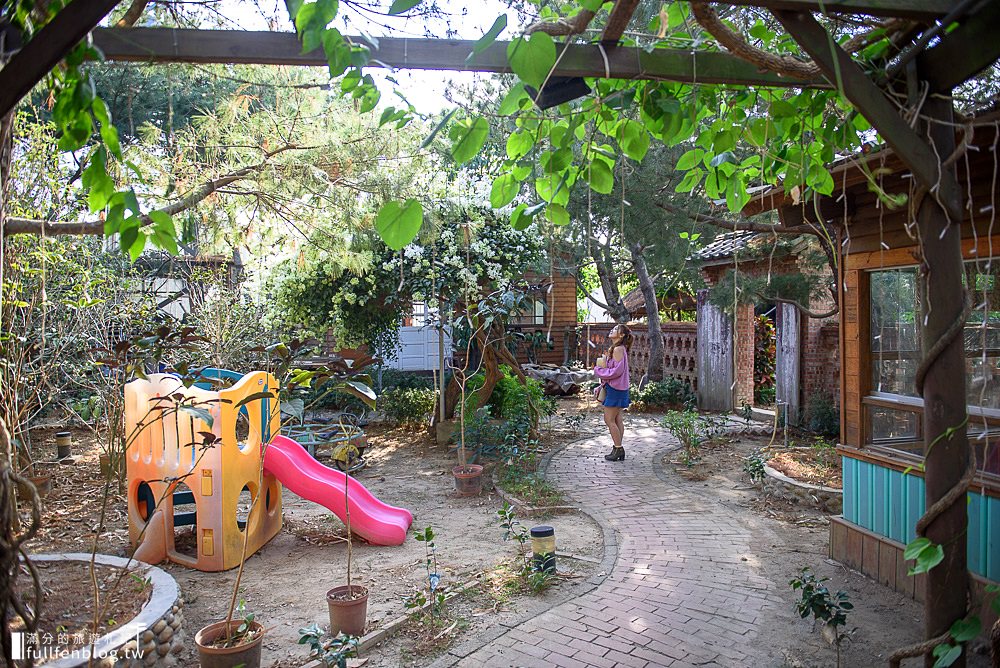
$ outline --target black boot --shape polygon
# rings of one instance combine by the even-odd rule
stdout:
[[[605,459],[608,461],[621,461],[625,459],[625,452],[624,448],[619,448],[615,447],[610,454],[605,455]]]

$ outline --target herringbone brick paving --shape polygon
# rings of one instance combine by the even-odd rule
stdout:
[[[766,632],[764,610],[776,601],[773,583],[757,574],[751,529],[712,497],[669,485],[656,475],[654,459],[669,446],[668,436],[660,429],[645,429],[626,435],[627,460],[610,464],[602,459],[610,442],[605,434],[568,447],[551,459],[547,476],[602,524],[613,527],[619,540],[617,561],[606,579],[593,590],[514,627],[483,648],[455,661],[461,666],[600,668],[629,667],[759,666],[756,640]]]

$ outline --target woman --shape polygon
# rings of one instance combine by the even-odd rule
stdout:
[[[622,446],[624,427],[622,411],[630,405],[629,390],[629,375],[628,352],[632,344],[633,337],[627,326],[619,324],[614,327],[608,335],[611,342],[606,356],[599,357],[594,372],[601,381],[601,387],[606,392],[603,402],[604,420],[608,427],[613,443],[613,450],[604,457],[608,461],[620,461],[625,459],[625,452]]]

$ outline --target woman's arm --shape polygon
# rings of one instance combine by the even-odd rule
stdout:
[[[608,368],[600,367],[596,367],[594,370],[595,375],[602,380],[613,380],[622,376],[626,366],[620,362],[613,367]]]

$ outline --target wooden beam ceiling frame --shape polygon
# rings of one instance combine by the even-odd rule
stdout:
[[[941,169],[941,162],[949,156],[938,156],[930,145],[905,122],[895,107],[843,49],[842,50],[810,13],[772,10],[773,14],[801,47],[812,57],[829,81],[841,90],[841,94],[859,111],[863,114],[914,175],[919,183],[937,194],[938,201],[945,203],[950,220],[960,222],[964,217],[961,206],[953,204],[962,201],[957,181],[951,171]]]
[[[99,28],[93,31],[94,42],[108,60],[145,63],[222,63],[309,66],[328,66],[322,48],[304,55],[295,33],[156,28]],[[752,64],[728,53],[658,49],[648,52],[638,47],[620,47],[605,50],[598,44],[569,44],[553,72],[554,76],[604,78],[609,72],[611,78],[638,80],[658,80],[695,83],[804,88],[831,88],[825,80],[803,81],[760,70]],[[368,46],[371,51],[370,67],[510,73],[506,42],[497,42],[470,58],[474,40],[379,38],[377,47],[361,37],[350,37],[353,42]]]
[[[0,70],[0,118],[6,116],[66,55],[78,43],[118,4],[121,0],[73,0],[59,11],[52,20],[38,31]]]
[[[917,67],[923,79],[929,83],[931,93],[950,92],[953,88],[978,74],[1000,58],[1000,3],[995,0],[985,0],[985,5],[970,14],[956,29],[942,37],[939,44],[917,56]]]
[[[954,8],[955,0],[770,0],[715,0],[722,4],[764,8],[769,10],[821,12],[827,14],[860,14],[881,17],[930,21],[944,16]]]
[[[617,45],[625,31],[639,3],[639,0],[617,0],[610,13],[608,21],[601,37],[600,42],[605,46]]]

